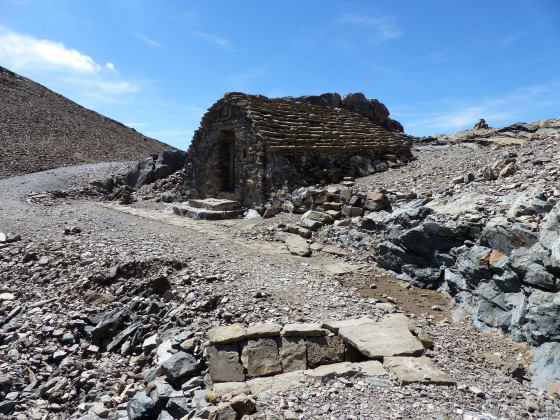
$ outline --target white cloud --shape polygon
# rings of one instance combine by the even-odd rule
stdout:
[[[157,41],[144,36],[138,33],[135,33],[134,36],[145,43],[146,44],[154,48],[160,48],[162,47],[161,43]]]
[[[32,36],[15,32],[0,26],[0,63],[8,68],[58,90],[59,92],[76,100],[86,101],[85,105],[94,105],[90,102],[121,102],[125,96],[133,94],[140,90],[139,84],[120,79],[118,72],[114,63],[108,62],[103,65],[98,63],[88,55],[77,50],[66,47],[63,43],[45,39],[38,39]]]
[[[513,35],[507,38],[502,42],[501,46],[504,48],[508,47],[513,44],[517,42],[517,40],[521,39],[525,34],[525,32],[520,32],[520,33]]]
[[[0,27],[0,60],[15,71],[23,70],[27,68],[41,66],[45,68],[70,71],[85,74],[93,74],[101,72],[102,66],[97,63],[90,57],[74,49],[70,49],[66,47],[61,43],[44,39],[40,40],[28,35],[17,33]]]
[[[463,129],[472,128],[479,118],[484,118],[492,126],[498,127],[520,121],[530,121],[538,119],[556,118],[555,110],[560,108],[560,82],[554,82],[523,87],[493,98],[468,98],[462,101],[449,102],[444,100],[438,103],[433,102],[421,104],[423,111],[407,107],[399,112],[398,108],[392,108],[392,117],[400,121],[405,127],[406,132],[417,135],[424,135],[444,132],[448,133]]]
[[[250,68],[244,71],[237,73],[232,74],[227,77],[227,83],[231,86],[230,90],[238,90],[242,91],[250,88],[254,81],[263,75],[266,71],[265,67],[261,66],[257,66],[259,67]]]
[[[375,44],[381,44],[401,36],[403,32],[398,26],[394,17],[390,16],[385,16],[381,17],[364,15],[350,14],[343,14],[336,19],[335,24],[337,26],[344,26],[356,29],[365,30],[369,32],[368,40]]]
[[[229,40],[210,34],[202,32],[196,31],[192,31],[191,34],[203,39],[220,47],[228,51],[235,51]]]
[[[149,126],[149,124],[144,122],[124,122],[123,124],[130,127],[142,127]]]

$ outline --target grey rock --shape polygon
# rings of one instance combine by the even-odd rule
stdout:
[[[511,257],[512,262],[511,264],[513,268],[525,284],[549,291],[556,291],[556,277],[547,271],[544,266],[534,262],[535,255],[525,248],[519,248],[512,252]]]
[[[127,414],[130,420],[152,419],[157,417],[159,413],[159,410],[156,406],[153,400],[143,391],[138,391],[134,396],[127,404]]]
[[[16,404],[16,402],[15,401],[5,400],[0,402],[0,414],[7,415],[15,408]]]
[[[529,368],[529,369],[532,374],[532,382],[534,386],[545,388],[555,382],[560,382],[560,342],[549,342],[543,344],[536,349],[534,358]]]
[[[97,345],[103,340],[107,338],[112,336],[115,331],[121,326],[124,315],[124,310],[117,308],[104,314],[101,319],[90,332],[93,343]]]
[[[162,365],[162,371],[167,377],[170,383],[179,383],[183,380],[195,375],[201,370],[201,365],[192,354],[180,351],[169,358]]]
[[[305,339],[300,337],[282,337],[280,340],[279,351],[279,355],[283,371],[284,373],[307,369],[307,348]]]
[[[170,398],[166,406],[166,410],[172,417],[177,419],[187,415],[192,409],[190,406],[190,402],[187,398],[183,397],[179,397],[175,398]]]
[[[247,375],[250,377],[254,377],[272,375],[282,373],[282,367],[280,362],[276,340],[271,338],[263,338],[256,340],[250,340],[243,346],[241,354],[241,360],[247,371]]]
[[[115,337],[107,346],[107,351],[112,351],[116,349],[122,345],[125,340],[136,332],[141,325],[141,323],[135,323],[126,328],[118,334]]]
[[[225,382],[233,382],[244,381],[245,377],[242,366],[239,359],[239,350],[237,344],[231,344],[227,345],[222,345],[210,346],[207,350],[209,372],[214,383]]]
[[[526,323],[523,328],[526,340],[535,346],[550,341],[560,341],[560,324],[557,322],[560,317],[560,293],[554,293],[538,290],[534,290],[529,297],[527,301],[527,310],[525,316]]]

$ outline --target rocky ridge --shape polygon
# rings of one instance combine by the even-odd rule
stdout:
[[[153,153],[157,153],[173,147],[148,137],[116,121],[84,108],[62,96],[30,80],[0,66],[0,143],[2,147],[2,153],[0,157],[0,179],[12,176],[66,166],[87,163],[139,160]]]

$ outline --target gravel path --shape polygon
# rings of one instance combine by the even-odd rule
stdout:
[[[18,393],[15,418],[81,418],[101,400],[112,418],[123,414],[128,400],[142,386],[150,364],[137,356],[106,353],[91,356],[81,350],[91,345],[85,338],[75,333],[67,343],[59,338],[76,330],[74,321],[135,303],[139,320],[161,334],[175,327],[187,327],[203,341],[210,326],[235,322],[247,324],[266,321],[282,323],[354,318],[363,315],[379,318],[404,307],[418,327],[433,337],[436,346],[427,353],[438,366],[449,372],[459,385],[455,387],[436,387],[429,385],[398,386],[395,382],[384,388],[356,380],[349,384],[334,380],[309,384],[305,387],[274,395],[259,395],[259,409],[280,417],[350,419],[395,418],[441,419],[484,418],[559,418],[560,412],[559,399],[508,375],[507,368],[513,362],[526,363],[532,354],[528,348],[501,337],[476,333],[462,323],[452,324],[449,307],[436,315],[428,309],[432,301],[441,305],[443,299],[419,290],[414,295],[371,265],[342,276],[335,276],[322,269],[324,262],[339,263],[344,260],[326,255],[308,259],[293,257],[276,244],[235,234],[234,222],[196,222],[171,216],[155,217],[145,208],[135,215],[103,206],[93,200],[61,199],[49,206],[27,202],[25,198],[28,193],[81,187],[88,182],[125,169],[124,164],[99,164],[61,169],[0,180],[0,231],[20,234],[23,239],[0,249],[0,292],[14,293],[16,300],[1,308],[0,317],[21,306],[25,317],[16,337],[9,331],[0,344],[0,379],[8,377],[13,385],[9,391]],[[35,377],[39,384],[54,378],[68,378],[64,394],[55,401],[26,388]],[[98,277],[116,265],[142,269],[130,278],[108,284]],[[162,276],[170,282],[173,297],[159,298],[146,292],[149,282]],[[153,302],[177,316],[148,319],[145,310]],[[239,229],[264,229],[275,226],[281,219],[271,219],[256,226],[246,222],[239,223]],[[111,302],[85,302],[87,290],[113,297]],[[368,285],[375,281],[384,293],[380,295],[367,294]],[[416,312],[409,301],[421,298],[428,301]],[[64,228],[77,227],[82,231],[75,235],[64,235]],[[44,326],[60,331],[62,335],[50,336]],[[57,351],[64,352],[64,362],[54,357]],[[381,301],[387,303],[389,294],[393,305],[375,305]],[[0,402],[8,391],[0,386]]]

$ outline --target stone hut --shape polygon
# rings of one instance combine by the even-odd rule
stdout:
[[[302,102],[292,98],[278,98],[270,99],[264,96],[239,93],[228,93],[211,107],[203,117],[200,128],[196,131],[189,149],[187,165],[193,186],[203,197],[217,197],[235,199],[245,206],[262,205],[269,195],[284,187],[292,190],[301,186],[339,182],[344,177],[363,176],[402,164],[411,158],[410,145],[404,140],[360,114],[341,108],[321,106]]]

